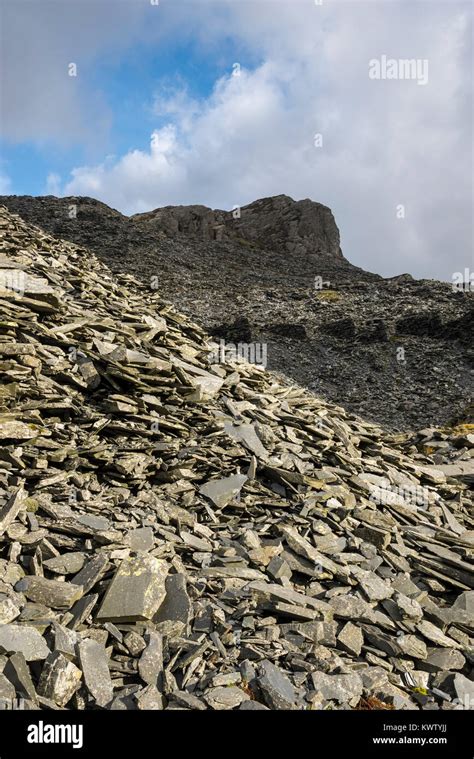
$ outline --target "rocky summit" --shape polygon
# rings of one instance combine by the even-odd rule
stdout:
[[[406,443],[381,428],[235,355],[216,361],[216,342],[185,315],[174,309],[148,282],[112,272],[85,248],[53,237],[0,208],[0,702],[21,698],[26,709],[213,710],[405,709],[456,710],[473,708],[474,520],[468,483],[429,459],[429,445],[449,459],[452,449],[467,457],[474,444],[468,429],[456,445],[428,430]],[[338,243],[328,227],[327,243],[339,261]]]
[[[0,196],[0,203],[53,235],[92,249],[114,272],[131,273],[153,288],[225,345],[265,346],[265,366],[355,413],[399,432],[472,421],[474,293],[449,283],[413,279],[409,274],[385,279],[351,265],[341,252],[340,234],[331,210],[322,204],[283,195],[259,200],[228,212],[197,206],[166,207],[128,217],[91,198]],[[383,240],[377,242],[383,256]]]

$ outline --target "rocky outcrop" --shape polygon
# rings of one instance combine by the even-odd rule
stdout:
[[[214,210],[198,205],[160,208],[148,213],[134,215],[133,219],[166,234],[173,237],[180,235],[195,237],[208,242],[227,240],[246,242],[264,250],[270,250],[296,257],[306,258],[312,256],[347,264],[341,252],[339,232],[331,210],[325,206],[307,199],[296,202],[286,194],[262,199],[228,212]]]

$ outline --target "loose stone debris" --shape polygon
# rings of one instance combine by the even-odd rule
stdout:
[[[330,208],[308,199],[294,200],[286,195],[261,198],[240,208],[240,213],[211,209],[201,205],[163,207],[127,217],[92,197],[0,196],[0,204],[51,234],[91,249],[111,270],[134,274],[148,284],[151,280],[165,298],[216,338],[217,352],[236,351],[305,387],[329,401],[393,430],[409,432],[431,425],[451,425],[459,421],[474,423],[473,373],[474,293],[465,276],[465,284],[454,282],[461,272],[454,274],[452,283],[413,278],[408,274],[385,278],[352,265],[341,250],[339,229]]]
[[[473,708],[474,522],[469,484],[435,469],[417,448],[406,453],[380,429],[242,360],[216,365],[209,362],[213,344],[200,328],[129,276],[114,276],[86,250],[53,238],[0,208],[0,269],[11,273],[0,296],[0,698],[22,698],[26,709],[212,710],[365,708],[367,703],[398,709],[464,709]],[[472,451],[472,434],[462,444]]]

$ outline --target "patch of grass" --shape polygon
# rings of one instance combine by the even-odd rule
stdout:
[[[452,434],[456,436],[461,436],[474,433],[474,423],[461,423],[449,428],[445,428]]]
[[[244,238],[240,237],[235,237],[234,240],[239,244],[247,247],[253,249],[258,249],[262,250],[264,249],[262,245],[257,242],[252,242]]]
[[[316,297],[320,300],[324,302],[337,302],[342,299],[342,295],[334,290],[321,290],[316,293]]]

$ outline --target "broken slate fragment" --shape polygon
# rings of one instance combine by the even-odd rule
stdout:
[[[62,575],[75,574],[79,572],[84,565],[85,559],[85,555],[80,552],[70,552],[59,556],[53,557],[44,561],[43,564],[48,570],[54,573]]]
[[[130,531],[129,535],[130,549],[135,553],[140,552],[147,552],[152,550],[154,546],[154,535],[151,527],[141,527]]]
[[[408,619],[416,621],[420,621],[423,616],[423,610],[420,604],[416,600],[398,592],[394,595],[393,599],[397,605],[399,611],[402,617]]]
[[[231,422],[226,422],[224,426],[226,433],[236,441],[241,443],[252,453],[258,458],[264,459],[268,458],[268,454],[260,439],[256,433],[253,425],[248,424],[236,425]]]
[[[170,695],[173,700],[178,704],[183,707],[195,710],[202,711],[206,710],[206,706],[205,702],[201,700],[191,693],[184,691],[174,690]]]
[[[237,474],[221,479],[211,480],[200,487],[199,493],[207,497],[219,508],[223,508],[239,494],[242,487],[247,480],[247,475]]]
[[[0,508],[0,537],[8,527],[16,518],[20,510],[24,507],[25,497],[25,492],[20,488],[14,495],[10,497],[6,504]],[[1,423],[0,427],[4,425]]]
[[[374,573],[357,568],[353,568],[352,572],[369,601],[380,601],[390,597],[393,593],[393,589],[384,581]]]
[[[426,645],[422,639],[414,635],[406,634],[401,634],[396,638],[396,642],[403,654],[412,658],[421,659],[426,659],[427,655],[427,650]]]
[[[82,673],[75,665],[59,652],[55,651],[49,655],[44,664],[38,686],[38,694],[54,701],[57,705],[62,707],[66,705],[79,687],[82,677]]]
[[[93,532],[101,532],[109,530],[110,526],[109,520],[103,517],[89,514],[80,515],[75,517],[75,519],[79,524]]]
[[[146,554],[124,559],[110,584],[98,613],[96,617],[97,621],[128,622],[151,619],[161,605],[166,596],[165,581],[169,568],[167,563],[150,555]]]
[[[251,700],[243,701],[238,710],[269,710],[269,708],[263,704],[257,701]]]
[[[265,660],[260,663],[259,668],[258,684],[265,700],[267,704],[271,709],[282,710],[294,709],[296,700],[296,690],[286,675],[270,661]]]
[[[71,580],[71,583],[81,587],[83,592],[85,593],[89,592],[105,573],[106,570],[109,563],[106,555],[102,554],[95,555],[88,563],[86,563],[83,567]]]
[[[57,622],[53,622],[52,628],[54,633],[54,650],[65,655],[68,659],[73,659],[75,655],[75,650],[78,639],[78,633],[71,629]]]
[[[155,685],[148,685],[135,695],[136,704],[138,709],[147,711],[158,710],[162,710],[164,707],[163,695],[159,691]]]
[[[111,701],[113,694],[113,688],[109,668],[108,658],[105,647],[93,639],[87,638],[78,644],[78,655],[86,686],[89,692],[98,706],[105,706]]]
[[[325,700],[333,700],[342,703],[347,703],[353,705],[358,702],[362,693],[363,686],[361,677],[356,673],[348,674],[326,674],[322,672],[313,672],[312,676],[313,686],[316,691],[321,694]]]
[[[180,635],[185,636],[189,623],[192,610],[192,605],[186,587],[186,578],[184,574],[178,573],[168,575],[165,582],[166,596],[153,620],[158,630],[163,634],[169,636],[176,636]]]
[[[243,690],[236,686],[218,686],[207,691],[204,697],[209,706],[214,710],[233,709],[239,706],[244,701],[249,700],[249,695]]]
[[[339,645],[350,654],[356,656],[360,655],[364,640],[362,632],[360,628],[351,622],[347,622],[337,637]]]
[[[3,706],[5,703],[12,702],[16,695],[16,691],[14,686],[6,677],[3,673],[0,673],[0,711],[6,708]]]
[[[124,636],[123,641],[124,646],[126,647],[132,656],[136,657],[146,648],[146,644],[142,636],[133,630],[131,630]]]
[[[417,630],[426,638],[439,646],[458,649],[462,646],[451,638],[446,635],[432,623],[426,620],[424,620],[416,624]]]
[[[464,709],[472,709],[474,705],[474,681],[469,679],[464,675],[460,673],[456,673],[454,677],[454,687],[458,701],[463,705]]]
[[[56,580],[50,580],[40,576],[26,576],[19,581],[15,586],[15,591],[24,593],[27,598],[32,601],[56,609],[68,609],[82,596],[83,588],[68,582],[63,582]]]
[[[12,624],[0,625],[0,653],[21,653],[27,661],[36,661],[45,659],[50,652],[45,640],[39,632],[34,627]]]
[[[466,659],[459,650],[446,648],[429,648],[427,657],[423,664],[423,669],[434,672],[439,671],[443,672],[448,671],[462,670],[466,663]]]
[[[4,625],[10,623],[20,615],[20,610],[19,606],[15,603],[13,599],[6,595],[0,593],[0,625]]]
[[[9,657],[4,669],[4,674],[8,681],[13,685],[18,696],[23,697],[36,703],[37,696],[28,665],[23,653],[18,652]]]

